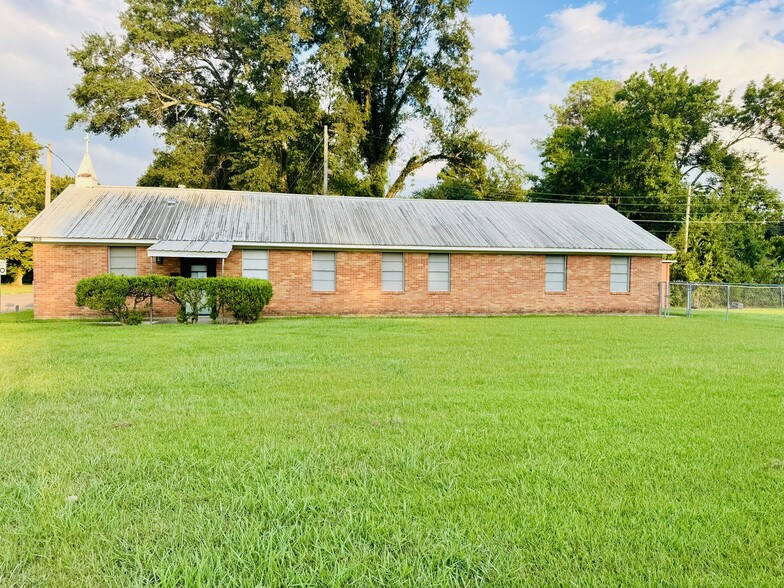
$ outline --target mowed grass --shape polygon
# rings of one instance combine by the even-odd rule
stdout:
[[[781,316],[729,320],[643,317],[552,317],[265,320],[255,326],[163,325],[122,328],[84,322],[21,323],[4,316],[0,330],[0,586],[618,586],[772,586],[784,583],[784,324]]]

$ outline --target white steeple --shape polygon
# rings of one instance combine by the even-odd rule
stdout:
[[[76,176],[76,185],[86,187],[94,187],[98,185],[98,181],[96,175],[89,153],[89,135],[85,135],[85,154],[79,167]]]

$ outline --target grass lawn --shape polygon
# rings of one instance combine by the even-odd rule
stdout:
[[[642,317],[564,317],[266,320],[255,326],[169,325],[113,327],[87,322],[18,322],[3,316],[0,333],[0,586],[618,586],[768,586],[784,584],[784,318],[734,314],[731,320]]]

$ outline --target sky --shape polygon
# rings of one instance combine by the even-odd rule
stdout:
[[[572,82],[597,77],[624,81],[630,74],[660,63],[686,69],[694,79],[720,79],[722,92],[741,92],[749,82],[768,75],[784,79],[784,0],[619,0],[560,2],[549,0],[474,0],[469,13],[474,33],[473,64],[478,71],[481,96],[476,99],[472,124],[495,142],[508,144],[508,153],[518,159],[530,173],[539,171],[539,158],[531,141],[547,136],[549,128],[546,118],[550,106],[562,102]],[[67,94],[80,78],[65,50],[79,44],[83,32],[119,31],[117,16],[123,5],[122,0],[0,0],[0,101],[5,103],[7,117],[18,122],[23,130],[32,132],[40,144],[53,143],[55,174],[67,175],[77,168],[84,152],[84,132],[78,129],[65,131],[66,116],[75,109]],[[153,148],[163,148],[163,141],[148,128],[140,128],[115,141],[99,135],[90,139],[90,151],[100,182],[109,185],[133,185],[151,161]],[[766,156],[770,184],[784,193],[784,155],[759,144],[753,146]],[[438,166],[427,166],[406,184],[406,192],[434,183]],[[424,129],[414,126],[407,135],[408,144],[401,147],[401,161],[424,141]]]

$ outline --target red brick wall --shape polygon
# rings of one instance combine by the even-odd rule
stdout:
[[[242,277],[242,250],[232,250],[229,255],[224,261],[223,274],[226,277]],[[221,274],[221,263],[219,259],[216,268],[216,272],[219,277]]]
[[[271,315],[325,314],[464,314],[525,313],[658,313],[658,285],[661,275],[661,259],[657,257],[633,257],[631,267],[631,292],[622,294],[609,293],[610,261],[609,256],[567,256],[567,291],[563,293],[544,293],[544,255],[506,255],[455,253],[451,255],[451,292],[428,292],[428,255],[424,253],[405,253],[405,291],[384,293],[381,289],[381,252],[337,252],[336,292],[311,292],[311,250],[271,250],[269,254],[269,273],[275,294],[265,313]],[[91,316],[90,312],[74,306],[74,285],[82,277],[105,273],[108,269],[108,248],[99,246],[78,246],[35,244],[33,248],[35,267],[35,317],[41,318]],[[235,249],[225,261],[224,276],[241,276],[242,252]],[[153,263],[153,273],[164,275],[180,271],[179,259],[166,259],[162,265]],[[144,246],[137,249],[137,270],[139,275],[148,275],[151,263]],[[175,306],[156,300],[154,305],[157,316],[174,316]],[[219,260],[216,273],[222,273]]]
[[[137,259],[137,275],[142,276],[152,274],[167,276],[180,273],[181,267],[179,258],[162,258],[162,263],[158,264],[153,256],[152,258],[147,255],[147,247],[137,247],[136,251]],[[154,316],[167,317],[171,317],[176,316],[178,308],[177,304],[154,298],[152,302]],[[146,308],[140,308],[140,310],[147,314]]]
[[[484,314],[507,313],[654,313],[658,312],[658,286],[662,259],[655,257],[636,257],[632,259],[631,292],[622,294],[610,294],[610,256],[567,256],[567,291],[563,293],[544,293],[545,255],[506,255],[457,253],[451,254],[451,292],[428,292],[428,253],[405,253],[404,292],[382,292],[381,287],[381,252],[337,252],[336,292],[311,292],[311,251],[271,250],[269,256],[269,273],[274,292],[273,300],[264,312],[271,315],[310,314]]]
[[[35,243],[33,247],[34,277],[34,318],[70,318],[97,315],[88,309],[82,309],[75,306],[75,285],[81,277],[97,275],[108,271],[108,247],[73,245],[66,246]]]

